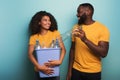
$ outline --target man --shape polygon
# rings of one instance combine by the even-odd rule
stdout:
[[[110,34],[107,28],[102,24],[98,22],[93,20],[92,18],[94,11],[94,9],[92,5],[88,3],[82,3],[84,4],[80,4],[77,10],[78,24],[77,24],[74,26],[75,30],[73,30],[73,31],[74,36],[72,36],[72,43],[70,51],[69,60],[69,65],[67,77],[67,80],[101,80],[101,58],[102,58],[106,57],[108,52],[109,46],[109,38]],[[79,25],[81,28],[78,29]]]

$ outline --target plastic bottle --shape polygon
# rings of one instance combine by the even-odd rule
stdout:
[[[50,48],[54,48],[55,44],[55,40],[53,39],[50,45]]]
[[[54,48],[59,48],[60,46],[59,47],[59,43],[58,39],[56,39]]]
[[[62,34],[61,35],[62,41],[64,41],[72,36],[72,30],[70,30],[66,32]]]
[[[39,50],[41,47],[39,41],[40,40],[36,40],[35,50]]]

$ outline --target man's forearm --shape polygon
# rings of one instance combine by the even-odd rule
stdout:
[[[86,39],[83,41],[94,54],[99,56],[104,57],[107,55],[109,46],[109,43],[105,42],[99,42],[98,45],[95,45],[94,43],[87,39]]]

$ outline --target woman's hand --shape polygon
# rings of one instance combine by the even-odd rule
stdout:
[[[59,66],[61,63],[59,60],[47,60],[49,61],[43,64],[47,66],[50,67]]]
[[[36,70],[39,71],[43,72],[45,74],[50,75],[54,73],[54,70],[51,68],[45,65],[38,65],[40,66],[36,67]]]

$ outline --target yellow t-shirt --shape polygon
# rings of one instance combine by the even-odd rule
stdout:
[[[41,47],[45,48],[49,48],[52,41],[53,40],[57,40],[55,39],[60,37],[60,32],[56,30],[57,31],[51,32],[53,31],[49,31],[44,35],[37,34],[30,36],[29,43],[29,45],[31,45],[35,46],[36,42],[36,40],[39,40],[39,42],[41,46]],[[35,71],[37,71],[36,67],[34,67]]]
[[[44,47],[49,48],[52,41],[52,40],[56,40],[56,38],[60,37],[60,35],[59,31],[53,31],[55,32],[49,31],[44,35],[36,34],[31,36],[29,41],[29,45],[34,45],[35,46],[37,38],[38,39],[41,46]]]
[[[91,73],[100,72],[101,70],[101,58],[97,56],[95,56],[92,52],[86,45],[86,44],[81,41],[80,38],[79,38],[72,36],[72,41],[75,42],[75,59],[73,64],[73,68],[74,68],[82,72],[87,72]],[[86,35],[87,38],[95,44],[98,45],[98,42],[101,41],[107,41],[107,42],[109,41],[109,37],[110,35],[109,30],[105,26],[98,22],[94,22],[93,24],[89,25],[82,25],[82,29],[85,31]],[[75,25],[74,28],[79,26],[77,25]]]

